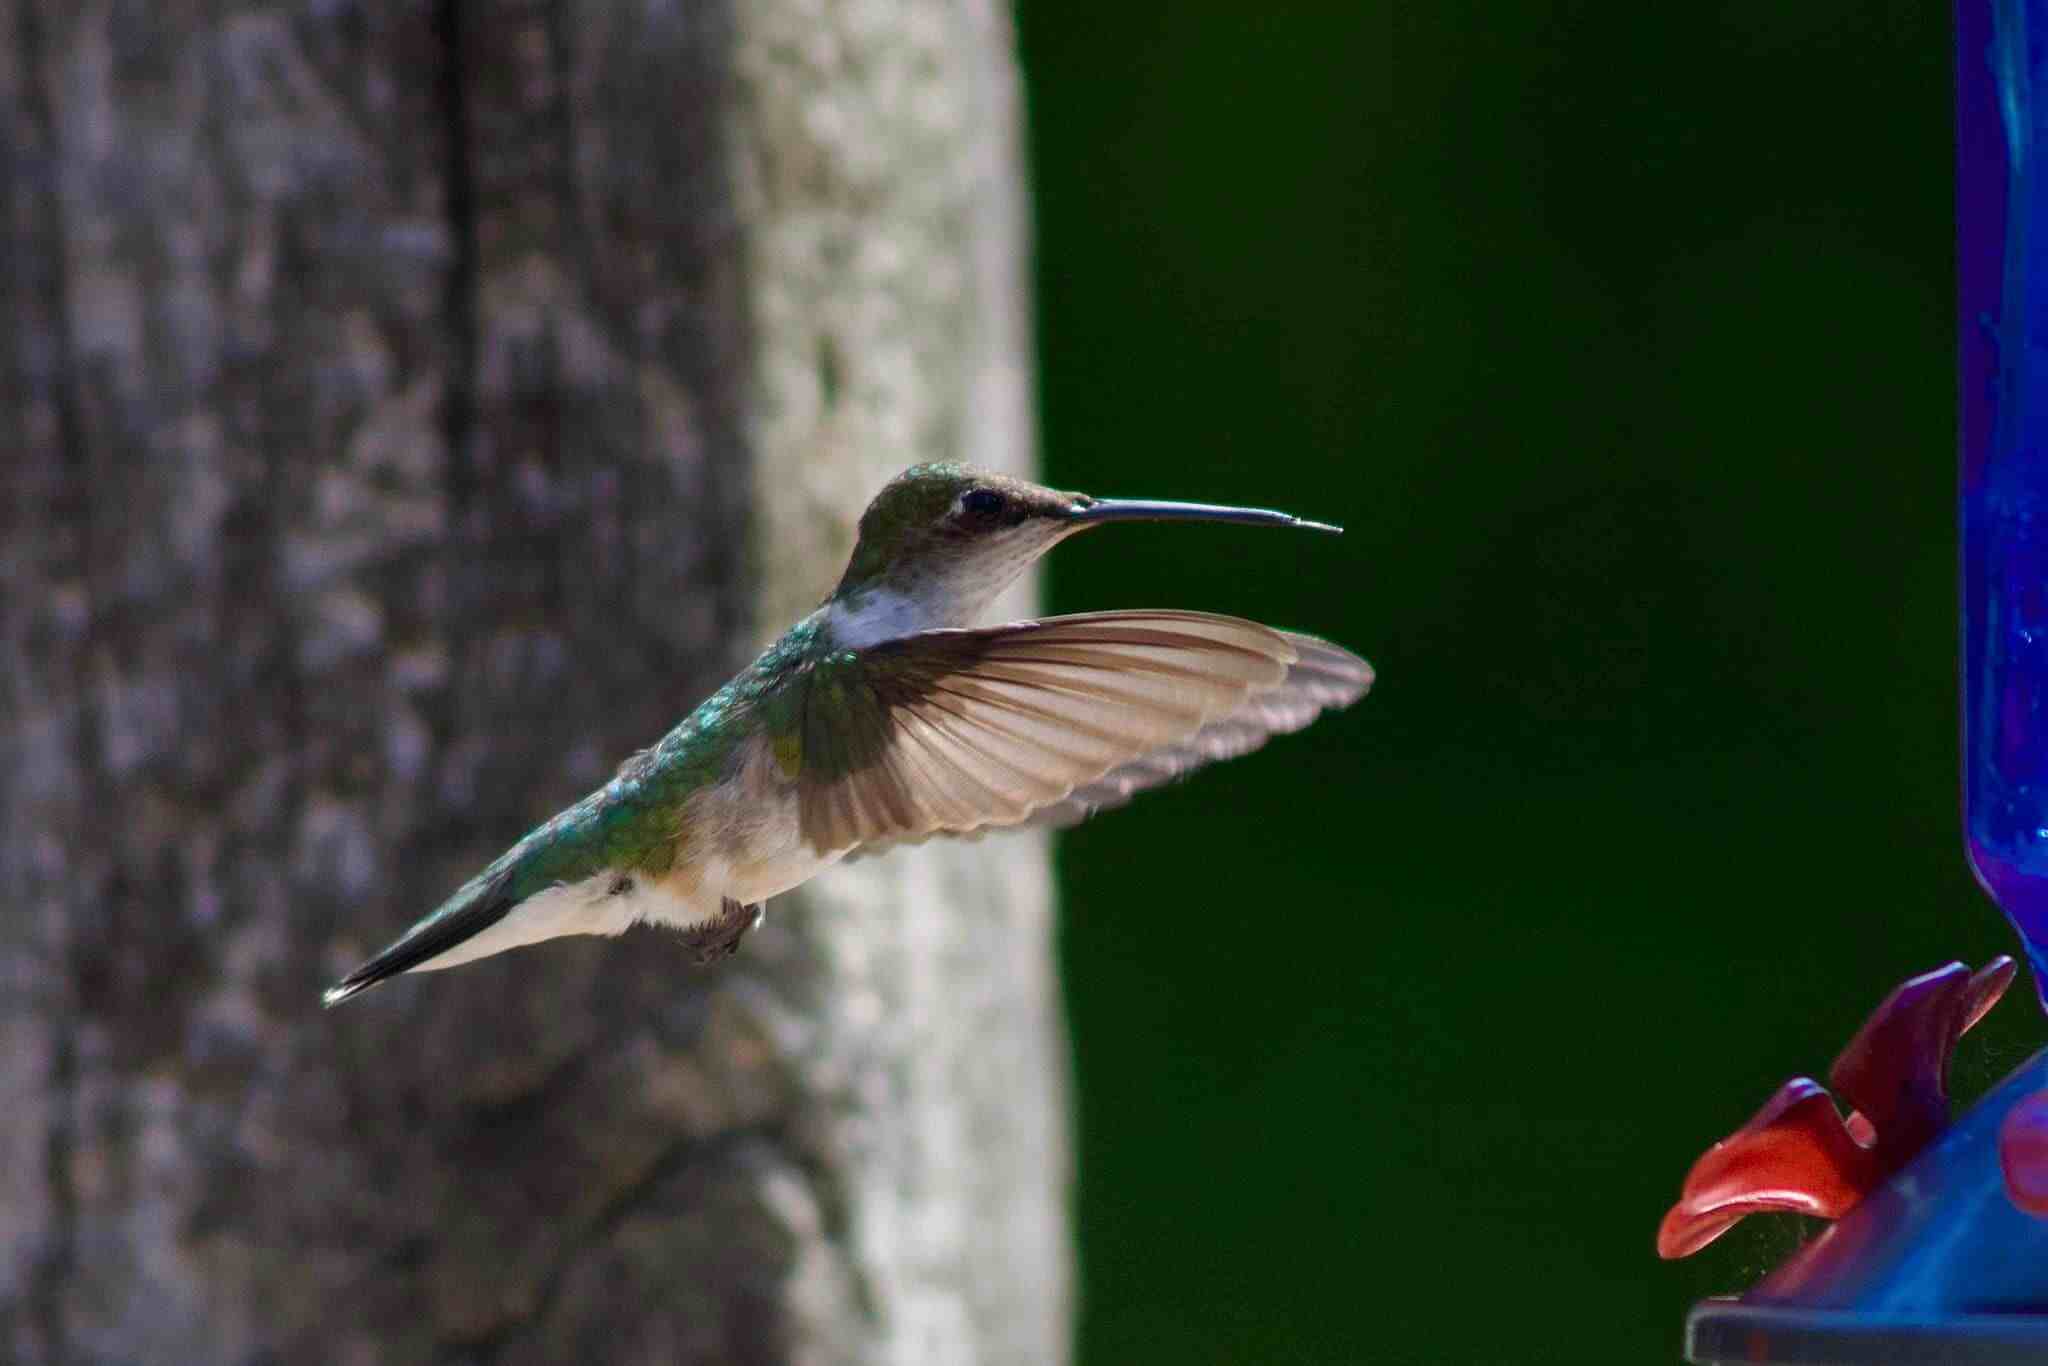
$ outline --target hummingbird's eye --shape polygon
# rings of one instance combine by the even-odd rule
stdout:
[[[1002,493],[986,488],[975,488],[964,494],[961,501],[963,511],[976,518],[991,519],[1005,511],[1006,501]]]

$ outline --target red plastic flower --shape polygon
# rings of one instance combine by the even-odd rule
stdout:
[[[1908,1161],[1948,1125],[1947,1068],[1953,1044],[1997,1002],[2016,973],[2013,959],[2001,955],[1973,974],[1958,962],[1905,981],[1880,1005],[1837,1058],[1829,1076],[1836,1093],[1854,1107],[1844,1118],[1825,1089],[1804,1076],[1788,1081],[1745,1126],[1709,1149],[1688,1172],[1679,1201],[1665,1214],[1656,1239],[1660,1257],[1681,1258],[1707,1245],[1747,1214],[1780,1210],[1837,1219]],[[2048,1109],[2043,1110],[2032,1150],[2041,1168],[2036,1185],[2048,1197]]]
[[[2038,1091],[2023,1098],[2010,1110],[2001,1124],[1998,1137],[1999,1158],[2006,1192],[2012,1203],[2027,1214],[2048,1218],[2048,1091]]]

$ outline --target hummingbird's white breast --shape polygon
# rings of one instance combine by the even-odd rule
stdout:
[[[799,885],[842,856],[820,854],[803,839],[796,781],[777,761],[767,737],[757,734],[742,741],[730,775],[691,797],[685,806],[683,847],[688,853],[662,882],[693,919],[676,919],[666,906],[650,906],[645,919],[686,926],[716,916],[725,898],[752,906]]]

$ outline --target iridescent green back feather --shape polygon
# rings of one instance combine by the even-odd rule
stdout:
[[[690,855],[688,831],[682,828],[682,808],[691,795],[727,776],[740,741],[764,722],[773,724],[777,698],[803,661],[817,629],[809,620],[787,634],[733,680],[710,696],[658,743],[626,760],[611,781],[529,833],[451,898],[443,910],[458,906],[483,889],[492,889],[516,902],[554,885],[578,881],[605,871],[659,876]]]

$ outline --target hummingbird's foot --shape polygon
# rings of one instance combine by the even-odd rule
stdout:
[[[744,936],[762,923],[765,913],[762,904],[747,905],[726,897],[717,916],[704,924],[681,931],[684,941],[691,951],[693,962],[700,966],[716,963],[734,954]]]

